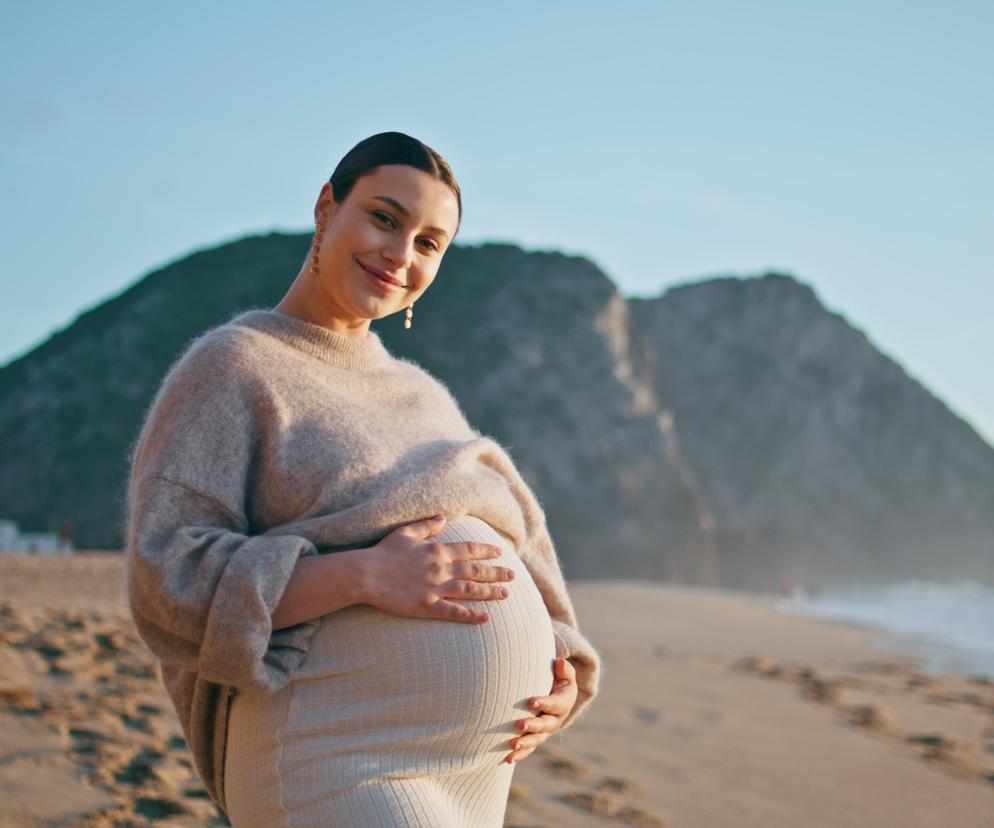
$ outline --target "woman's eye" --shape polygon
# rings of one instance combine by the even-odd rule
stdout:
[[[390,215],[380,211],[373,211],[371,214],[376,217],[387,223],[392,227],[396,225],[393,219]],[[428,249],[439,250],[438,246],[432,239],[422,239],[423,242],[427,242],[426,246]]]

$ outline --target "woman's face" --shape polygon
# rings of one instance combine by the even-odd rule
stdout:
[[[368,327],[369,320],[383,317],[403,309],[419,298],[434,280],[443,255],[456,233],[459,218],[457,197],[446,184],[411,166],[391,164],[382,166],[357,180],[346,199],[340,204],[334,203],[330,182],[323,186],[315,207],[315,222],[323,228],[319,255],[318,284],[311,286],[311,295],[316,295],[321,305],[318,315],[351,328]],[[370,272],[379,271],[391,285]]]

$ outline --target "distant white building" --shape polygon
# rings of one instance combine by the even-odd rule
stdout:
[[[16,522],[8,520],[0,519],[0,553],[47,555],[70,555],[74,553],[75,549],[71,538],[63,536],[58,533],[21,533]]]
[[[16,522],[5,520],[0,520],[0,552],[13,551],[18,545],[18,528]]]

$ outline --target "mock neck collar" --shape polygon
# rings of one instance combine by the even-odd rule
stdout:
[[[381,366],[389,362],[391,357],[378,334],[370,328],[364,337],[351,336],[276,310],[259,308],[246,311],[235,316],[229,323],[244,325],[271,334],[290,345],[323,361],[336,366],[361,370]]]

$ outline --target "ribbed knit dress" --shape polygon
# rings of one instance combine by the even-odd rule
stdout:
[[[578,700],[562,727],[570,726],[599,690],[600,656],[579,631],[541,506],[501,445],[470,427],[447,387],[416,363],[390,355],[375,332],[353,338],[273,310],[244,311],[194,340],[167,373],[133,448],[127,535],[129,600],[138,631],[157,657],[203,782],[236,828],[410,826],[437,828],[496,828],[502,824],[514,766],[504,762],[517,720],[533,715],[524,705],[529,697],[552,692],[554,657],[567,656],[577,670]],[[507,599],[465,602],[491,615],[483,624],[396,616],[367,604],[354,605],[284,629],[272,630],[271,617],[300,556],[371,547],[395,528],[441,513],[448,517],[437,542],[479,541],[501,547],[501,557],[486,562],[515,569]]]

